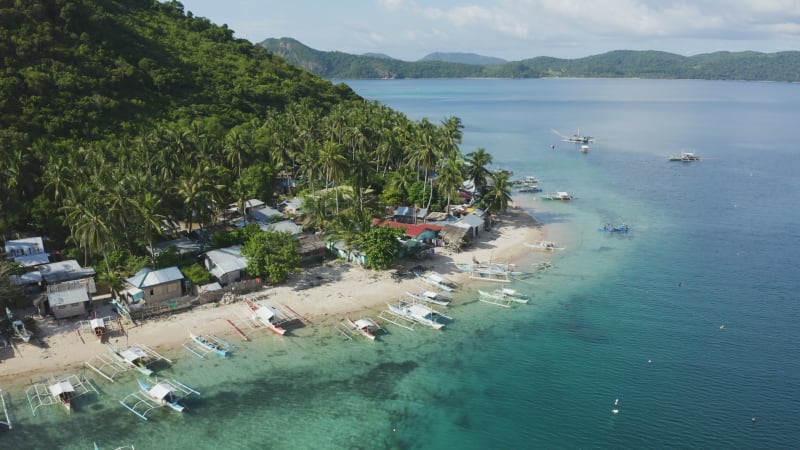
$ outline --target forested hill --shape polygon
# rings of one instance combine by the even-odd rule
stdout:
[[[279,109],[304,97],[320,105],[330,105],[357,96],[343,86],[336,87],[289,64],[247,41],[234,39],[232,30],[214,25],[206,19],[192,17],[179,2],[162,3],[155,0],[0,0],[0,126],[6,142],[13,133],[25,134],[21,139],[31,142],[41,137],[53,141],[65,137],[95,139],[132,132],[162,120],[190,120],[200,117],[214,117],[228,127],[265,114],[268,107]]]
[[[291,62],[325,78],[334,79],[375,78],[424,78],[493,77],[516,78],[573,77],[696,79],[771,81],[800,82],[800,51],[770,53],[746,52],[719,52],[688,57],[659,51],[636,51],[622,50],[576,59],[564,59],[549,57],[539,57],[490,66],[434,61],[409,62],[393,59],[380,59],[337,52],[323,52],[312,49],[293,39],[266,39],[260,45]]]
[[[337,51],[329,52],[315,50],[291,38],[281,38],[279,39],[267,39],[258,44],[271,52],[284,58],[289,62],[327,79],[365,79],[404,78],[477,77],[483,75],[483,66],[440,61],[428,61],[408,62],[392,58],[363,55],[354,55]]]

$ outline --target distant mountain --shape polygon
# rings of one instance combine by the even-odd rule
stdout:
[[[437,52],[426,55],[418,61],[437,61],[458,63],[485,66],[493,66],[502,65],[508,62],[504,59],[476,54],[474,53],[462,53],[454,52],[448,53]]]
[[[365,53],[360,56],[384,59],[396,59],[388,55],[381,53]]]
[[[490,58],[478,55],[450,53],[434,53],[417,62],[410,62],[373,56],[361,56],[338,52],[324,52],[312,49],[293,39],[283,38],[279,39],[268,39],[258,45],[313,73],[329,79],[424,78],[500,77],[505,78],[540,78],[544,77],[698,79],[766,81],[800,82],[800,52],[792,51],[773,53],[745,52],[718,52],[687,57],[666,52],[621,50],[575,59],[565,59],[543,56],[496,65],[456,62],[456,54],[461,62],[468,55],[480,58]]]
[[[298,41],[290,38],[283,38],[277,39],[271,38],[258,44],[272,53],[282,57],[288,62],[294,64],[322,77],[330,79],[380,79],[403,78],[438,78],[445,76],[460,78],[482,76],[482,66],[436,61],[430,61],[410,62],[384,57],[354,55],[336,51],[330,52],[319,51],[306,46]]]

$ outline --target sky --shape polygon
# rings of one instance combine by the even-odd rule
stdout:
[[[578,58],[614,50],[659,50],[688,56],[717,51],[753,51],[768,52],[800,50],[800,0],[287,0],[180,0],[185,9],[218,25],[226,24],[236,36],[257,43],[269,38],[291,37],[314,49],[355,54],[382,53],[398,59],[413,61],[433,52],[451,52],[474,53],[514,61],[540,56]]]

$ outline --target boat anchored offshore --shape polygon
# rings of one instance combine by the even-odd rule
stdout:
[[[566,192],[561,191],[559,192],[552,192],[541,195],[540,199],[545,200],[568,201],[573,200],[573,196]]]
[[[616,225],[607,224],[597,230],[607,232],[626,232],[630,231],[630,226],[626,224]]]
[[[682,153],[670,155],[668,158],[669,161],[686,162],[692,162],[699,161],[702,159],[693,152],[680,152]]]

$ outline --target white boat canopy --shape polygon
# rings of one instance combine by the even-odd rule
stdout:
[[[172,388],[167,384],[163,383],[159,383],[151,388],[148,393],[150,395],[155,398],[162,399],[166,397],[172,392]]]
[[[96,328],[105,328],[104,318],[96,318],[90,320],[90,324],[93,329]]]
[[[367,319],[357,319],[354,324],[358,329],[368,328],[374,325],[375,324],[371,321]]]
[[[76,391],[73,386],[68,380],[63,380],[49,386],[49,390],[51,394],[55,397],[60,395],[64,393],[71,393]]]
[[[148,357],[147,353],[141,349],[136,347],[133,347],[126,349],[121,352],[122,357],[128,362],[133,363],[137,360],[144,359]]]

